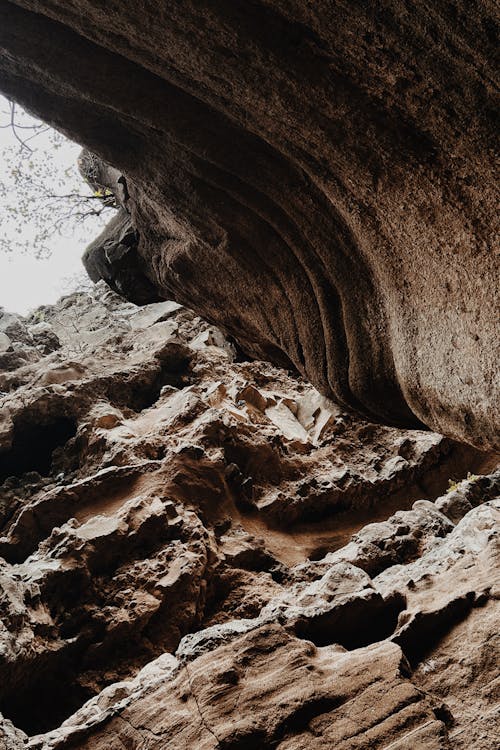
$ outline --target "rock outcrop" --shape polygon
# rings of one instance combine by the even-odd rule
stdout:
[[[77,293],[24,319],[2,313],[10,343],[0,378],[0,743],[2,750],[224,749],[229,750],[376,749],[491,750],[496,741],[495,706],[497,642],[499,477],[496,458],[427,431],[396,429],[368,423],[330,402],[293,371],[246,359],[220,331],[172,301],[137,309],[99,283],[91,293]]]
[[[102,276],[121,288],[133,299],[175,298],[236,338],[247,352],[280,365],[293,366],[323,394],[375,421],[405,427],[426,426],[481,448],[498,445],[498,255],[494,252],[496,199],[494,166],[496,25],[494,5],[488,0],[386,1],[377,3],[290,0],[102,3],[95,0],[3,0],[0,6],[0,89],[98,154],[127,176],[127,206],[139,245],[114,243]]]

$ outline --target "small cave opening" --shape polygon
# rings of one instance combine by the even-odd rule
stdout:
[[[46,672],[37,680],[24,689],[17,690],[0,702],[0,712],[18,728],[30,736],[47,732],[56,729],[65,720],[79,709],[88,700],[96,693],[79,685],[72,678],[75,673],[59,670],[55,670],[51,675]]]
[[[155,405],[161,395],[162,390],[166,385],[179,390],[189,385],[189,380],[182,373],[174,372],[168,370],[162,371],[151,383],[145,384],[135,384],[131,387],[130,392],[125,405],[137,413],[139,413]]]
[[[300,620],[296,623],[294,628],[296,637],[312,641],[316,646],[321,647],[334,644],[338,644],[350,651],[376,643],[389,637],[393,634],[396,629],[399,613],[406,607],[404,597],[400,596],[395,596],[390,600],[386,602],[381,599],[376,599],[371,602],[361,599],[355,599],[347,605],[333,612],[318,617]]]
[[[164,387],[169,386],[174,389],[181,390],[190,385],[192,381],[190,376],[193,353],[184,346],[168,342],[158,357],[159,367],[119,381],[110,383],[107,394],[108,399],[115,405],[121,408],[127,407],[138,413],[152,407],[159,399]]]
[[[77,429],[77,422],[75,418],[67,416],[59,416],[42,423],[36,423],[25,419],[16,421],[11,448],[0,454],[0,484],[10,477],[20,477],[29,472],[36,472],[43,476],[49,476],[51,472],[53,454],[56,449],[65,445],[70,438],[75,436]]]

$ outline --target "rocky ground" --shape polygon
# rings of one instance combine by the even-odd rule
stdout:
[[[426,431],[399,430],[367,423],[329,403],[295,373],[258,361],[248,361],[220,332],[173,301],[138,308],[109,292],[101,281],[92,292],[75,294],[24,319],[0,310],[0,698],[2,750],[127,749],[321,750],[494,749],[497,740],[498,568],[498,459]]]

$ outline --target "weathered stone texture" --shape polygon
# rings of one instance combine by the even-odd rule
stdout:
[[[322,393],[372,419],[405,427],[422,425],[483,448],[498,446],[498,276],[495,161],[496,12],[491,0],[441,0],[431,3],[389,0],[380,3],[283,0],[101,2],[97,0],[3,0],[0,6],[0,88],[90,148],[127,176],[126,203],[139,239],[136,255],[127,250],[125,292],[144,300],[144,285],[161,298],[175,298],[237,338],[246,350],[280,365],[292,363]],[[124,272],[115,256],[113,274]]]
[[[91,293],[74,294],[25,318],[7,315],[10,353],[20,356],[20,366],[0,371],[0,746],[4,750],[153,750],[197,748],[209,750],[396,749],[442,750],[491,749],[495,740],[495,620],[498,596],[498,459],[433,433],[373,425],[341,410],[295,373],[242,357],[220,331],[172,301],[136,308],[99,283]]]

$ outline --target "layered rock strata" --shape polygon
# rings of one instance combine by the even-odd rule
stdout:
[[[75,294],[24,319],[3,313],[0,319],[10,343],[2,357],[0,416],[0,745],[4,750],[98,750],[102,748],[268,750],[395,748],[491,750],[495,743],[499,481],[495,458],[432,433],[372,425],[335,406],[295,373],[244,358],[221,332],[173,302],[154,303],[139,310],[111,293],[101,281],[91,293]]]
[[[483,448],[498,446],[498,255],[495,251],[497,194],[494,162],[497,22],[494,4],[487,0],[440,0],[432,3],[386,0],[380,4],[300,0],[135,2],[103,3],[96,0],[3,0],[0,6],[0,89],[91,149],[127,176],[127,205],[138,240],[136,255],[127,244],[110,265],[119,276],[125,267],[129,297],[175,298],[237,338],[248,352],[283,366],[292,363],[321,393],[375,421],[406,427],[428,427]]]

